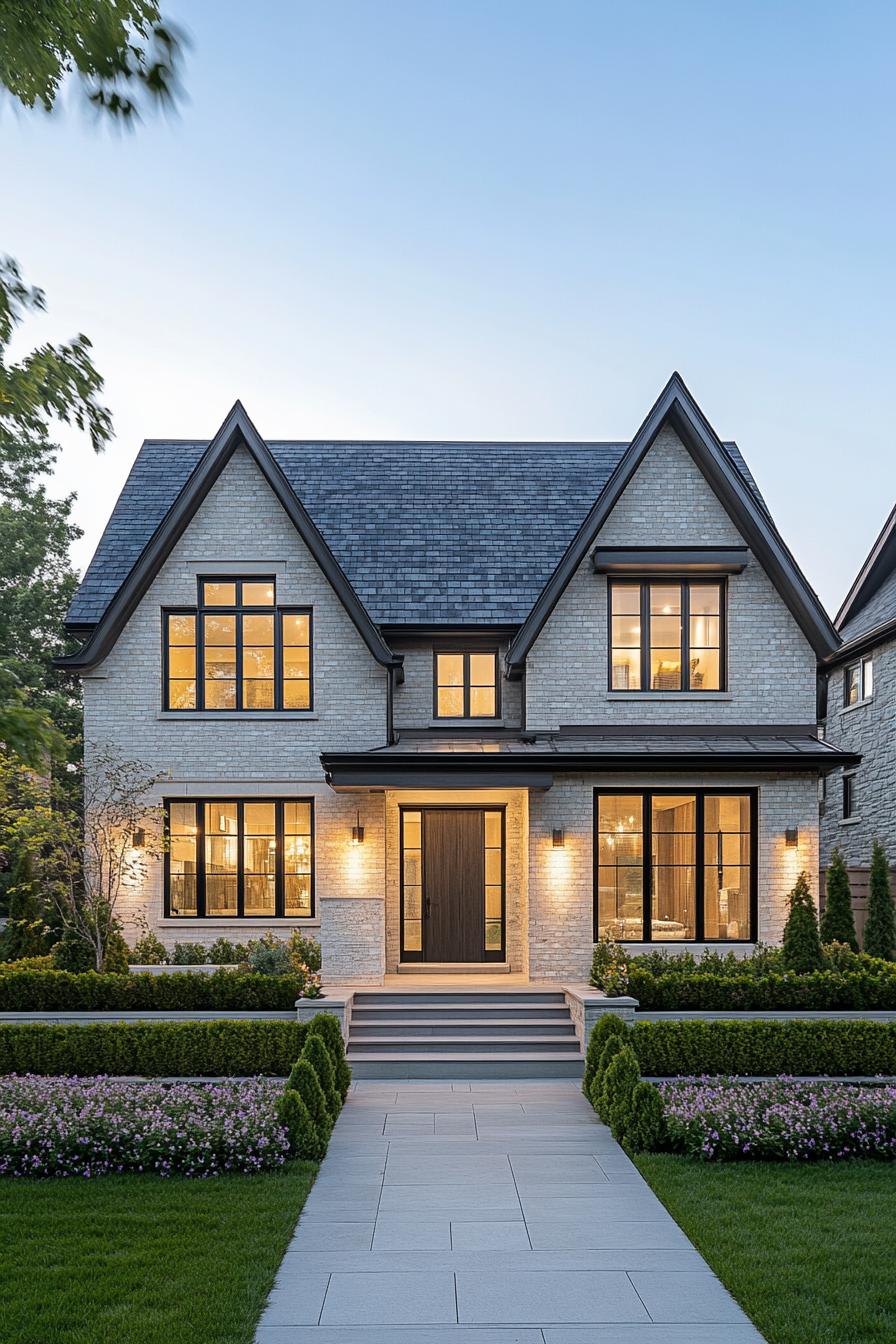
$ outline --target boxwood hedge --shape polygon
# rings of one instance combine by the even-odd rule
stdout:
[[[295,975],[275,976],[221,970],[213,973],[189,972],[156,975],[150,972],[119,974],[78,973],[50,970],[38,970],[0,976],[0,1012],[137,1010],[143,1012],[202,1009],[245,1010],[272,1010],[293,1008],[302,991],[303,979]]]
[[[733,1009],[747,1010],[782,1009],[822,1010],[827,1009],[896,1009],[896,973],[861,971],[820,971],[797,975],[780,973],[731,975],[695,972],[687,975],[671,973],[657,975],[634,964],[630,966],[628,993],[637,999],[642,1010]]]
[[[629,1036],[644,1076],[706,1075],[800,1075],[861,1076],[896,1075],[896,1022],[797,1019],[790,1021],[766,1020],[724,1020],[636,1023]]]

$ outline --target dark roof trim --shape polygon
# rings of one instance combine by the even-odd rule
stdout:
[[[896,616],[864,632],[845,642],[823,662],[822,667],[826,669],[832,669],[842,665],[880,645],[896,637]]]
[[[677,371],[663,389],[535,604],[507,654],[508,670],[518,676],[526,657],[566,587],[617,502],[664,425],[671,425],[736,523],[819,657],[825,657],[837,647],[837,636],[827,614],[775,528],[752,497],[745,482]]]
[[[658,574],[681,573],[732,574],[743,572],[749,557],[749,549],[744,547],[650,547],[638,548],[616,547],[596,547],[591,562],[596,573],[621,574]]]
[[[654,738],[658,735],[665,737],[710,737],[714,735],[757,738],[766,737],[784,738],[789,737],[817,737],[816,723],[805,724],[713,724],[687,725],[683,724],[643,725],[561,725],[559,730],[543,734],[532,734],[535,740],[544,737],[554,738],[594,736],[602,738],[623,737],[637,737]]]
[[[426,769],[404,769],[404,762],[387,762],[385,768],[358,767],[335,765],[326,775],[326,781],[334,791],[437,788],[456,789],[525,788],[548,790],[553,786],[553,772],[530,768],[516,760],[513,769],[476,768],[443,769],[443,761],[426,761]]]
[[[519,628],[519,624],[479,624],[475,623],[417,624],[385,623],[379,627],[384,638],[390,642],[404,640],[440,638],[452,639],[504,641],[514,635]]]
[[[894,506],[874,543],[833,622],[838,630],[866,604],[896,563],[896,506]]]
[[[315,560],[339,598],[374,658],[383,666],[399,666],[402,660],[389,649],[329,548],[239,401],[236,402],[129,574],[81,650],[75,654],[54,660],[57,666],[80,671],[91,671],[107,656],[139,602],[236,449],[242,445],[247,448]]]

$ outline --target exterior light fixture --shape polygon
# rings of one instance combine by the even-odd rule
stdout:
[[[355,847],[364,843],[364,828],[360,821],[360,814],[358,810],[356,823],[352,828],[352,833],[351,842]]]
[[[132,847],[135,849],[142,849],[145,845],[146,837],[144,828],[139,827],[134,830],[132,837]]]
[[[799,827],[785,828],[785,844],[787,848],[797,848],[799,840]]]
[[[563,827],[555,827],[552,831],[552,843],[554,848],[561,848],[565,846],[565,835]]]

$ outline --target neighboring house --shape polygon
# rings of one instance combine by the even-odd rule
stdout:
[[[822,864],[827,865],[833,846],[841,846],[851,873],[854,895],[861,903],[867,879],[873,839],[881,839],[892,862],[896,857],[896,509],[892,510],[834,621],[843,644],[823,664],[822,720],[824,737],[832,746],[862,756],[861,764],[839,769],[826,780],[821,810]]]
[[[402,963],[487,964],[550,980],[587,978],[595,935],[605,931],[632,945],[745,947],[779,940],[795,875],[819,870],[817,790],[822,773],[859,762],[816,737],[816,668],[839,643],[829,620],[786,547],[735,444],[722,444],[675,374],[630,443],[263,442],[238,402],[211,443],[148,441],[141,450],[68,616],[84,647],[67,663],[82,672],[87,743],[110,742],[164,774],[171,852],[123,908],[130,928],[141,914],[168,944],[307,927],[319,935],[329,982],[378,982]]]

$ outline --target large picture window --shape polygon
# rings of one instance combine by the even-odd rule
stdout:
[[[310,799],[195,800],[166,802],[169,847],[166,855],[165,909],[167,917],[247,918],[307,917],[313,915],[313,805]]]
[[[595,794],[595,938],[608,934],[619,941],[656,942],[751,941],[755,935],[756,909],[756,795],[754,790],[669,790],[641,791],[600,791]]]
[[[724,584],[720,581],[663,580],[643,581],[609,581],[610,646],[609,687],[611,691],[679,692],[684,691],[719,691],[725,689]]]
[[[276,607],[275,579],[200,579],[197,609],[163,612],[165,709],[179,711],[210,711],[311,710],[312,704],[311,645],[311,611],[306,609]]]

